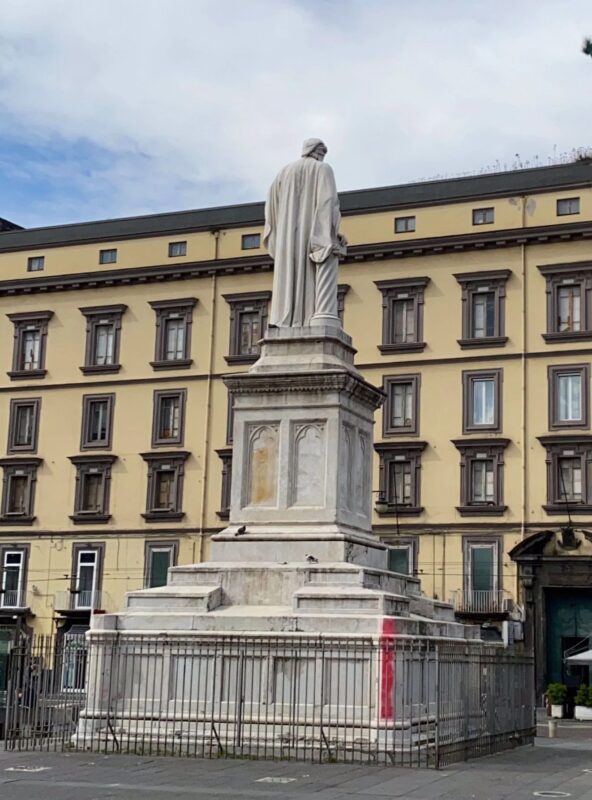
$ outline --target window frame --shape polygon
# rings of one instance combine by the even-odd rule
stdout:
[[[430,282],[430,277],[417,277],[378,281],[374,282],[382,295],[382,342],[377,347],[382,354],[413,352],[420,352],[425,349],[426,343],[423,339],[423,313],[425,288]],[[411,342],[400,342],[396,343],[391,341],[391,332],[393,328],[393,317],[394,303],[398,300],[412,300],[415,323],[415,340]]]
[[[112,446],[114,408],[115,402],[115,393],[102,393],[100,394],[86,394],[82,396],[82,420],[81,429],[80,450],[84,451],[89,450],[110,450]],[[103,401],[107,402],[107,435],[106,439],[98,442],[92,442],[89,440],[90,424],[90,408],[91,404],[99,401]]]
[[[491,224],[494,224],[495,220],[495,207],[489,206],[485,207],[480,207],[472,208],[471,218],[472,218],[472,226],[479,226]],[[483,219],[479,221],[478,216],[483,213]],[[491,213],[491,219],[487,219],[490,211]]]
[[[4,544],[0,546],[0,609],[23,609],[29,607],[26,600],[27,596],[28,566],[29,562],[30,547],[28,544],[20,545],[12,545]],[[4,598],[6,591],[5,584],[6,566],[6,555],[18,552],[21,556],[18,595],[19,602],[14,605],[4,604]]]
[[[99,265],[113,264],[117,263],[118,257],[118,252],[117,248],[106,248],[99,250]]]
[[[241,235],[241,251],[250,250],[261,249],[261,241],[262,237],[260,232],[256,232],[252,233],[245,233]],[[257,238],[257,244],[246,245],[247,240]]]
[[[466,599],[470,598],[472,591],[472,564],[471,553],[473,549],[480,548],[492,548],[494,552],[493,565],[494,565],[493,584],[492,594],[501,592],[503,588],[503,542],[501,537],[488,535],[483,537],[478,537],[473,534],[468,536],[463,536],[463,592]]]
[[[590,364],[584,363],[574,364],[548,365],[547,369],[548,377],[548,430],[577,429],[586,430],[590,428]],[[582,392],[581,399],[582,416],[580,420],[572,421],[563,421],[559,419],[559,378],[563,375],[575,374],[579,373],[581,377]]]
[[[103,524],[109,522],[111,515],[109,510],[111,477],[112,464],[117,460],[117,456],[104,454],[98,455],[87,454],[67,457],[76,469],[74,496],[74,511],[69,517],[74,524]],[[100,509],[96,511],[88,511],[83,509],[84,485],[85,477],[89,474],[97,472],[102,475],[102,493]]]
[[[72,545],[72,561],[69,592],[70,590],[70,609],[74,611],[92,613],[95,609],[104,608],[105,604],[102,595],[102,587],[104,560],[105,554],[105,544],[102,542],[93,542],[91,543],[76,543]],[[96,554],[93,587],[92,591],[95,597],[93,599],[99,599],[100,603],[93,603],[89,606],[78,606],[76,600],[80,590],[78,589],[79,579],[78,570],[80,563],[79,559],[82,552],[93,552]]]
[[[147,465],[147,478],[146,511],[141,515],[147,522],[156,522],[164,520],[180,520],[186,515],[182,509],[185,462],[191,453],[187,451],[160,451],[156,453],[148,452],[140,454]],[[163,470],[163,465],[169,465],[169,469],[174,472],[174,480],[175,506],[171,509],[160,509],[155,506],[155,495],[157,486],[156,477],[159,472]]]
[[[266,330],[271,296],[271,291],[226,294],[222,295],[230,308],[229,352],[225,357],[227,364],[247,364],[254,363],[259,357],[260,353],[252,354],[245,354],[240,352],[240,319],[242,313],[258,313],[261,335],[263,339]]]
[[[537,267],[546,280],[547,316],[547,328],[542,337],[546,343],[587,341],[592,340],[592,261],[561,264],[552,264]],[[580,293],[581,329],[577,331],[558,331],[558,303],[559,289],[563,286],[575,286],[579,287]]]
[[[453,274],[455,278],[461,287],[461,305],[462,313],[461,324],[462,336],[457,341],[462,349],[496,347],[502,347],[507,343],[508,338],[505,333],[505,310],[506,284],[512,274],[511,270],[507,269]],[[473,337],[473,297],[487,291],[494,293],[494,335],[482,337]]]
[[[233,451],[232,447],[219,448],[215,451],[221,460],[222,464],[221,475],[220,508],[216,513],[219,519],[224,520],[228,520],[230,515],[231,499],[232,473],[232,459]]]
[[[155,341],[154,360],[149,363],[154,370],[183,369],[189,368],[193,362],[191,355],[191,337],[193,317],[193,311],[198,301],[195,297],[174,299],[148,302],[155,313]],[[166,359],[166,321],[173,318],[182,320],[184,324],[184,348],[183,359]]]
[[[124,304],[112,304],[114,305],[81,307],[79,309],[86,321],[86,336],[84,364],[78,368],[84,375],[95,374],[115,374],[121,370],[120,355],[122,317],[128,306]],[[113,361],[109,364],[95,364],[96,334],[99,325],[110,324],[113,328]]]
[[[503,368],[493,368],[491,369],[469,370],[462,370],[463,412],[463,422],[462,426],[463,434],[485,431],[500,433],[503,428]],[[472,421],[474,409],[473,398],[473,384],[479,380],[494,380],[494,423],[482,424],[477,424]]]
[[[152,575],[151,554],[154,552],[160,552],[168,550],[170,554],[169,565],[169,569],[177,565],[178,560],[179,540],[146,540],[144,550],[144,565],[143,588],[156,588],[151,586],[151,573]]]
[[[399,234],[416,233],[416,215],[407,215],[405,216],[399,216],[394,218],[394,225],[393,230],[395,234]],[[407,227],[410,223],[412,227]]]
[[[153,415],[152,424],[151,447],[157,447],[176,445],[183,446],[185,434],[185,416],[187,389],[153,390]],[[179,432],[177,436],[166,439],[159,437],[159,425],[162,400],[167,397],[179,397]]]
[[[0,525],[28,525],[33,523],[36,518],[34,514],[35,494],[38,468],[44,460],[37,457],[19,457],[21,458],[0,459],[0,465],[3,469],[2,492],[0,507]],[[7,511],[10,491],[10,484],[13,477],[21,477],[23,474],[27,479],[26,507],[24,514]]]
[[[581,212],[581,196],[575,196],[573,197],[561,198],[557,198],[556,203],[556,216],[568,216],[579,215]],[[561,211],[560,208],[561,204],[566,203],[571,203],[575,201],[577,201],[577,211]]]
[[[456,447],[460,454],[460,505],[455,508],[461,516],[502,516],[508,508],[504,503],[504,453],[511,440],[502,437],[496,438],[452,440],[452,444]],[[493,492],[494,498],[491,503],[479,503],[473,500],[472,482],[474,461],[493,460]]]
[[[417,537],[397,537],[396,539],[390,540],[383,539],[383,543],[387,545],[389,552],[388,569],[391,570],[390,563],[390,550],[401,550],[406,549],[409,555],[409,571],[407,574],[411,577],[417,576],[418,572],[418,544]]]
[[[187,254],[187,240],[176,240],[168,243],[168,258],[176,258],[185,257]],[[176,246],[179,246],[184,251],[180,253],[174,253],[173,251]]]
[[[26,453],[37,453],[41,404],[41,398],[36,398],[13,398],[10,400],[9,423],[7,442],[7,454]],[[34,410],[33,412],[32,441],[30,445],[19,445],[15,442],[17,427],[16,422],[19,408],[25,406],[32,406]]]
[[[382,431],[384,437],[404,435],[419,435],[420,394],[421,380],[421,373],[411,373],[413,374],[389,375],[383,377],[383,390],[386,395],[386,400],[383,406],[382,415],[383,428]],[[411,384],[412,388],[412,419],[410,425],[398,427],[392,424],[394,408],[394,387],[399,384]]]
[[[45,265],[45,255],[39,256],[29,256],[27,260],[27,272],[33,272],[44,271]],[[33,266],[38,262],[40,263],[40,265]]]
[[[407,441],[405,442],[389,442],[375,443],[374,448],[379,456],[379,483],[378,498],[375,504],[375,511],[380,517],[387,516],[412,516],[421,514],[424,510],[421,504],[421,462],[422,454],[428,444],[423,441]],[[407,505],[400,505],[392,501],[388,494],[391,481],[390,476],[392,465],[402,461],[410,462],[410,473],[411,503]]]
[[[556,434],[537,437],[539,441],[546,451],[547,501],[543,506],[543,510],[550,515],[565,515],[568,507],[571,513],[575,515],[592,515],[592,434]],[[562,500],[559,488],[559,460],[563,457],[580,458],[582,482],[582,502]]]
[[[23,312],[6,314],[14,326],[13,343],[12,369],[6,373],[13,380],[23,380],[44,378],[48,372],[45,367],[46,357],[48,326],[49,321],[53,316],[54,311],[46,310],[37,312]],[[30,370],[22,368],[23,358],[23,343],[25,331],[33,329],[39,331],[39,367]]]

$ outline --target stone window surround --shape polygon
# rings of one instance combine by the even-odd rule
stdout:
[[[382,342],[378,347],[379,351],[384,354],[412,352],[422,352],[427,344],[423,341],[423,317],[424,295],[425,289],[430,281],[430,277],[417,277],[385,280],[374,282],[382,295]],[[393,305],[400,295],[405,295],[405,299],[413,299],[415,319],[415,341],[394,343],[390,341],[390,334],[393,323]]]
[[[118,254],[117,248],[105,248],[99,250],[99,264],[103,265],[106,264],[112,264],[117,263]]]
[[[412,233],[416,232],[416,215],[407,215],[405,216],[398,216],[394,218],[394,233]]]
[[[410,568],[409,575],[415,577],[418,573],[418,536],[397,536],[392,539],[387,538],[383,536],[380,540],[390,548],[388,549],[404,548],[408,548],[410,557],[409,562]]]
[[[241,235],[241,250],[261,249],[261,233],[257,232],[252,232],[250,233],[246,233]],[[255,241],[255,237],[257,237],[257,244],[246,244],[251,240]]]
[[[462,323],[462,338],[457,341],[462,349],[493,347],[501,347],[507,343],[508,338],[505,334],[505,306],[506,284],[512,273],[510,269],[459,273],[453,275],[461,287]],[[471,335],[472,329],[472,319],[473,297],[485,291],[485,287],[494,292],[495,315],[493,336],[476,338]]]
[[[27,271],[32,272],[43,271],[45,266],[45,255],[39,256],[31,256],[27,258]]]
[[[155,453],[147,452],[139,454],[148,465],[147,483],[146,510],[141,516],[148,522],[168,521],[180,521],[185,515],[182,508],[184,473],[185,460],[191,455],[188,451],[160,451]],[[156,474],[163,465],[170,465],[175,477],[175,507],[170,510],[155,509]]]
[[[105,542],[77,543],[72,544],[72,561],[70,579],[70,608],[77,611],[75,604],[75,597],[78,591],[76,587],[77,581],[78,556],[81,551],[92,551],[97,553],[95,581],[95,592],[102,592],[102,585],[104,561],[105,549]]]
[[[568,505],[572,514],[592,515],[592,481],[588,476],[592,463],[592,434],[557,434],[537,437],[539,441],[546,451],[547,481],[547,502],[542,508],[548,515],[565,515]],[[561,495],[558,478],[558,458],[563,457],[579,457],[581,464],[582,488],[584,502],[571,501],[567,504],[559,499]]]
[[[556,201],[556,215],[558,216],[579,215],[581,211],[581,200],[580,196],[571,196],[573,197],[559,198]],[[568,210],[564,211],[559,209],[561,209],[563,204],[568,203],[572,203],[577,200],[577,211]]]
[[[258,312],[259,317],[261,337],[265,336],[268,314],[268,308],[271,295],[271,291],[262,291],[258,292],[251,292],[227,294],[222,295],[230,307],[230,320],[229,353],[225,358],[227,364],[252,364],[258,359],[259,354],[248,355],[240,352],[240,316],[243,311]]]
[[[37,453],[41,403],[41,398],[12,398],[10,401],[9,426],[7,444],[7,453],[12,454],[24,452],[33,453]],[[18,445],[15,440],[16,438],[16,422],[19,408],[24,406],[33,406],[33,422],[32,441],[31,445]]]
[[[35,521],[34,510],[35,492],[37,477],[37,468],[43,463],[43,459],[36,457],[27,457],[23,457],[0,459],[0,465],[3,469],[3,477],[2,496],[0,508],[0,525],[29,525]],[[21,472],[28,478],[28,482],[25,514],[7,513],[10,480],[17,472]]]
[[[468,593],[471,589],[470,582],[470,567],[471,563],[470,552],[472,547],[482,545],[495,547],[495,556],[496,572],[494,584],[495,588],[494,591],[500,591],[503,587],[503,537],[489,534],[482,537],[471,534],[462,536],[463,562],[463,589],[464,593]]]
[[[5,544],[0,545],[0,593],[4,591],[2,588],[4,581],[4,569],[5,555],[8,553],[21,553],[23,557],[21,564],[21,596],[25,603],[20,603],[16,606],[3,606],[3,608],[23,608],[27,607],[26,601],[28,572],[30,549],[30,543],[13,545]]]
[[[463,402],[463,434],[485,431],[498,433],[502,431],[503,425],[503,368],[492,368],[490,369],[468,370],[462,370]],[[493,424],[477,425],[472,423],[473,415],[473,401],[472,382],[481,379],[494,379],[494,420]]]
[[[104,454],[98,455],[87,454],[67,457],[76,468],[74,512],[69,518],[76,524],[96,524],[107,523],[111,518],[109,507],[111,472],[112,465],[117,460],[117,456]],[[82,507],[83,499],[84,477],[92,471],[102,472],[103,480],[102,489],[101,508],[98,512],[92,511],[84,511]]]
[[[577,429],[586,430],[590,429],[590,363],[585,363],[572,364],[552,365],[547,366],[548,376],[548,430]],[[577,373],[581,374],[582,395],[581,399],[582,419],[575,421],[560,421],[558,415],[559,410],[558,393],[558,379],[560,375]]]
[[[193,310],[198,301],[195,297],[157,301],[149,301],[149,305],[155,312],[155,351],[154,360],[150,362],[150,366],[155,370],[180,369],[189,368],[193,362],[191,358],[191,335],[193,316]],[[166,331],[165,321],[171,314],[181,318],[184,322],[185,327],[184,342],[184,357],[180,359],[165,359],[165,353],[166,341],[165,337]]]
[[[14,339],[12,369],[6,373],[13,380],[24,380],[42,378],[48,373],[45,367],[47,334],[49,321],[55,312],[48,310],[36,312],[23,312],[7,314],[14,326]],[[24,332],[32,327],[38,329],[40,334],[39,351],[39,368],[32,370],[21,369]]]
[[[121,368],[119,361],[122,317],[128,306],[124,304],[112,304],[114,305],[81,307],[79,311],[86,317],[86,334],[85,357],[84,365],[79,368],[83,374],[114,374],[119,372]],[[100,365],[94,363],[94,359],[96,340],[96,327],[104,321],[113,326],[113,363]]]
[[[480,439],[462,439],[452,440],[452,444],[459,450],[461,456],[460,467],[460,505],[455,507],[461,516],[502,516],[508,507],[503,503],[504,491],[503,469],[504,465],[504,452],[511,440],[504,438],[482,438]],[[490,504],[472,503],[472,466],[475,461],[493,459],[493,485],[494,501]],[[477,458],[482,454],[486,458]]]
[[[546,283],[547,313],[547,331],[541,335],[546,343],[587,341],[592,340],[592,261],[578,262],[538,266],[538,270],[545,279]],[[561,331],[556,330],[558,290],[563,285],[580,286],[581,318],[581,331]]]
[[[232,457],[233,451],[231,447],[219,448],[215,451],[221,460],[222,464],[221,485],[221,493],[220,508],[216,513],[219,519],[228,521],[230,513],[231,493],[232,471]]]
[[[154,390],[153,395],[153,413],[151,443],[151,447],[160,447],[174,445],[182,446],[184,442],[185,432],[185,416],[187,389],[178,389]],[[162,398],[168,397],[179,397],[179,433],[175,438],[162,439],[158,437]]]
[[[378,500],[375,505],[375,511],[380,517],[387,516],[407,516],[418,515],[423,512],[423,508],[420,504],[421,488],[420,474],[422,453],[428,444],[423,441],[406,441],[404,442],[389,442],[375,443],[374,448],[379,456],[379,483]],[[402,506],[390,501],[388,494],[388,488],[390,484],[390,466],[401,458],[410,462],[411,486],[411,493],[412,501],[410,506]]]
[[[167,250],[169,258],[182,257],[187,255],[187,240],[176,240],[168,243],[168,250]],[[177,247],[184,252],[179,253],[175,253],[174,251],[176,247]]]
[[[476,207],[472,209],[471,216],[473,226],[478,226],[482,225],[493,224],[495,219],[495,208],[491,206],[485,207]],[[491,212],[491,218],[487,220],[488,212]],[[479,219],[481,215],[483,215],[483,219]]]
[[[110,450],[112,446],[113,418],[115,399],[115,393],[102,393],[98,394],[93,394],[83,395],[82,400],[82,420],[81,431],[80,450]],[[103,400],[107,402],[107,439],[103,442],[91,442],[89,439],[90,425],[90,406],[93,401],[100,401]]]
[[[150,557],[152,550],[161,550],[168,549],[171,555],[170,560],[170,567],[176,566],[178,561],[179,543],[179,539],[169,540],[154,540],[150,539],[145,541],[144,552],[144,569],[143,584],[144,588],[148,588],[150,584],[151,570]]]
[[[382,410],[383,430],[383,437],[388,437],[402,435],[419,435],[419,421],[421,373],[412,373],[414,374],[389,375],[383,377],[383,390],[386,394],[386,400]],[[391,424],[394,400],[391,388],[400,383],[410,383],[412,387],[413,398],[412,403],[412,423],[406,427],[396,427]]]

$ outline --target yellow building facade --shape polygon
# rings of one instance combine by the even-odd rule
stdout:
[[[88,626],[90,614],[122,608],[126,591],[163,582],[168,566],[207,560],[209,536],[225,526],[231,477],[232,421],[223,375],[246,370],[257,356],[257,343],[265,327],[273,267],[261,244],[263,205],[253,204],[0,233],[0,428],[3,478],[0,523],[1,620],[5,630],[78,631]],[[387,398],[375,424],[374,531],[392,546],[392,567],[417,573],[426,594],[454,602],[459,613],[495,631],[527,601],[518,563],[509,553],[524,553],[534,534],[557,531],[571,517],[579,529],[592,512],[590,408],[590,356],[592,352],[592,165],[585,161],[566,165],[345,193],[340,197],[349,252],[340,267],[340,303],[345,328],[357,349],[356,364],[368,381],[384,388]],[[564,556],[588,564],[588,540]]]

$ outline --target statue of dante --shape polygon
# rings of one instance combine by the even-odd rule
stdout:
[[[319,138],[305,140],[300,159],[285,166],[276,177],[271,186],[265,208],[265,227],[263,241],[274,261],[273,289],[269,325],[273,327],[295,327],[325,322],[340,327],[337,305],[337,275],[339,255],[345,254],[347,241],[338,231],[341,217],[333,169],[323,161],[328,149]]]

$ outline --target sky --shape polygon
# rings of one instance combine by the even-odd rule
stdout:
[[[592,35],[592,0],[359,0],[0,0],[0,216],[28,227],[262,200],[277,169],[299,156],[302,139],[317,135],[326,141],[340,191],[526,165],[546,164],[592,143],[592,60],[580,52],[583,36]]]

